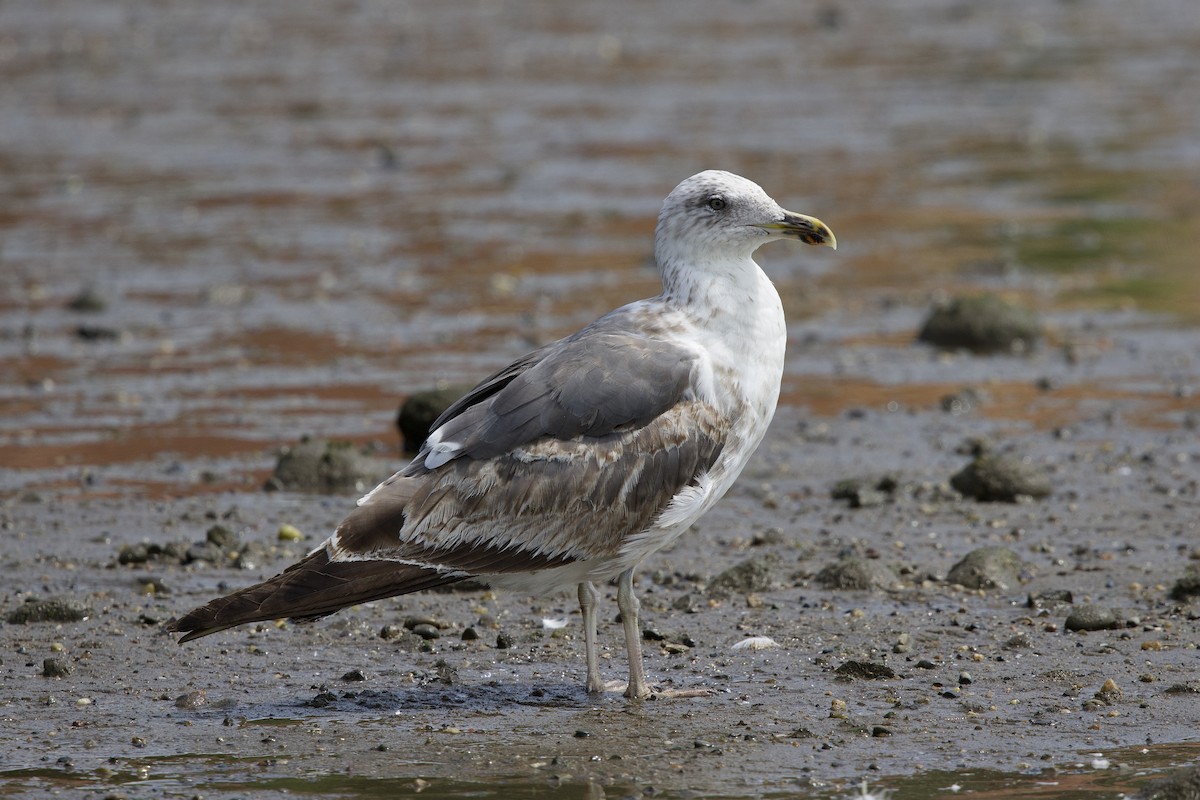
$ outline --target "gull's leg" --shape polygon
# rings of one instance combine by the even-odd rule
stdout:
[[[645,677],[641,644],[641,634],[638,618],[640,603],[634,593],[632,581],[633,569],[631,568],[619,574],[617,600],[624,629],[629,665],[629,682],[624,695],[631,699],[648,697],[651,693]]]
[[[597,626],[599,591],[591,581],[583,581],[578,586],[578,597],[583,623],[586,666],[587,672],[586,689],[589,693],[602,692],[605,688],[599,669],[597,647]]]

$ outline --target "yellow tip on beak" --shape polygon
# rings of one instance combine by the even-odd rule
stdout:
[[[783,220],[759,224],[756,227],[775,232],[788,237],[795,238],[808,245],[822,245],[837,249],[837,240],[831,229],[819,219],[810,216],[789,211],[785,211]]]

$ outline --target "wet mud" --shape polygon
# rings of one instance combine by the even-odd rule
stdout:
[[[41,0],[0,6],[0,691],[0,795],[13,798],[70,797],[856,797],[866,785],[900,800],[970,792],[985,797],[1118,798],[1200,758],[1200,601],[1192,589],[1200,556],[1200,155],[1200,18],[1185,0],[1142,14],[1102,1],[994,6],[930,2],[802,5],[699,3],[682,10],[636,3],[95,4]],[[314,625],[260,624],[178,648],[162,623],[221,592],[280,570],[325,537],[356,495],[264,490],[282,450],[311,438],[346,442],[385,472],[404,462],[394,421],[400,401],[418,391],[467,383],[615,306],[657,290],[649,254],[659,201],[680,178],[713,166],[755,178],[785,206],[821,216],[839,235],[836,255],[773,247],[760,254],[790,314],[789,359],[780,410],[768,439],[730,495],[673,548],[648,559],[639,575],[648,672],[660,688],[709,690],[706,697],[635,702],[583,693],[579,616],[569,597],[529,598],[477,589],[412,596],[354,608]],[[1037,343],[989,356],[915,342],[929,312],[955,298],[990,293],[1037,316]],[[950,480],[984,453],[1022,466],[1038,486],[987,503],[961,495]],[[606,679],[626,670],[611,586],[601,624]]]

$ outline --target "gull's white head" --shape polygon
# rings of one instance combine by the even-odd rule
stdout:
[[[813,245],[826,245],[836,249],[836,240],[831,230],[818,219],[782,209],[757,183],[726,171],[710,170],[695,175],[683,181],[667,196],[659,213],[656,234],[656,259],[665,276],[679,268],[706,270],[720,264],[744,264],[760,246],[773,240],[794,239]]]

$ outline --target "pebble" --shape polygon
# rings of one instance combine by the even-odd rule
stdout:
[[[1085,604],[1075,607],[1065,620],[1064,627],[1069,631],[1094,631],[1112,629],[1117,627],[1117,620],[1115,612],[1107,607],[1091,604]]]
[[[831,700],[829,717],[835,719],[848,719],[848,707],[846,701],[835,698]]]
[[[201,707],[207,704],[206,694],[203,690],[187,692],[175,698],[174,703],[176,708],[187,710],[193,710]]]
[[[205,538],[205,542],[223,550],[231,550],[237,548],[239,541],[237,534],[227,527],[219,524],[214,525],[207,529]]]
[[[1019,584],[1020,559],[1012,550],[999,546],[988,546],[973,550],[951,568],[947,576],[947,581],[971,589],[991,589],[1008,590]]]
[[[439,638],[441,635],[439,628],[431,624],[425,623],[421,623],[412,627],[412,633],[427,641]]]
[[[278,541],[299,542],[305,539],[304,534],[296,527],[287,523],[280,524],[277,534]]]
[[[109,305],[106,298],[93,287],[85,287],[67,303],[67,308],[72,311],[88,313],[96,313],[105,311]]]
[[[1035,593],[1030,593],[1027,598],[1027,607],[1038,610],[1051,609],[1063,605],[1073,604],[1073,595],[1071,591],[1066,589],[1054,589]]]
[[[869,486],[862,479],[852,478],[837,482],[831,491],[831,498],[835,500],[846,500],[850,508],[860,509],[883,505],[891,499],[891,495],[875,486]]]
[[[72,671],[72,667],[65,658],[53,657],[44,659],[43,664],[42,676],[49,678],[61,678],[70,675]]]
[[[1112,678],[1108,678],[1095,695],[1096,698],[1110,704],[1122,700],[1124,696],[1122,691]]]

